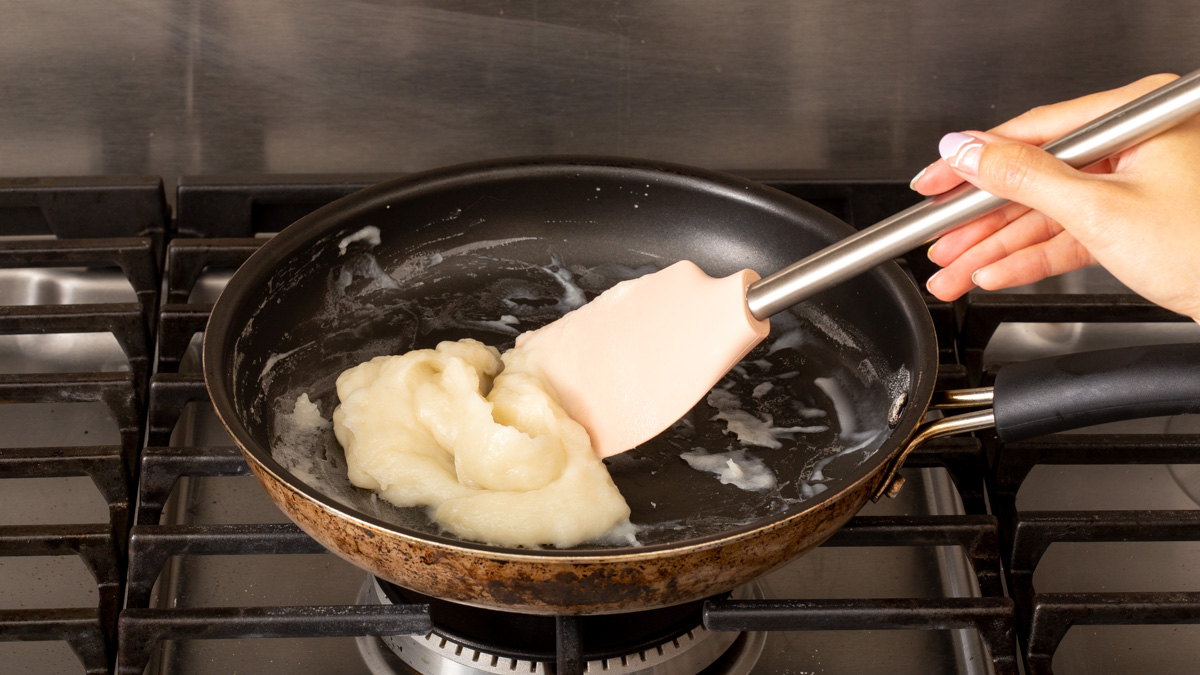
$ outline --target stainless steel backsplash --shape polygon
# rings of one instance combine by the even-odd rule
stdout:
[[[0,175],[160,174],[170,181],[185,173],[406,172],[481,158],[544,153],[589,153],[648,157],[723,169],[787,169],[817,175],[906,178],[934,157],[939,135],[958,128],[985,128],[1034,106],[1122,84],[1149,73],[1200,68],[1200,3],[1190,0],[1119,2],[1020,0],[998,3],[955,0],[798,1],[656,0],[586,2],[416,2],[292,0],[129,0],[98,4],[0,1]]]

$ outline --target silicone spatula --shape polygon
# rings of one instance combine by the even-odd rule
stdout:
[[[620,283],[591,302],[543,328],[518,337],[517,347],[538,353],[537,359],[567,413],[589,432],[595,452],[604,458],[638,446],[676,422],[769,332],[769,317],[813,295],[903,254],[967,222],[1001,207],[1007,202],[967,184],[925,200],[763,279],[749,269],[716,280],[686,260],[638,279]],[[1042,147],[1075,168],[1083,168],[1155,135],[1200,112],[1200,70],[1152,92]]]

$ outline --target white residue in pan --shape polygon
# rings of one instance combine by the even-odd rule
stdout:
[[[708,514],[703,519],[694,518],[665,520],[641,524],[638,530],[640,541],[655,543],[665,541],[676,542],[684,538],[702,537],[724,533],[735,529],[742,528],[751,523],[771,516],[784,513],[795,504],[795,500],[775,499],[763,505],[762,509],[741,517],[731,517]]]
[[[506,269],[505,275],[469,294],[448,301],[440,289],[432,293],[428,302],[420,298],[409,300],[390,299],[393,307],[401,305],[414,316],[421,332],[460,331],[477,334],[482,330],[500,336],[512,337],[546,323],[586,303],[590,293],[596,293],[622,279],[629,268],[602,264],[594,268],[568,267],[554,249],[548,250],[546,264],[536,264],[521,260],[482,255],[482,245],[471,248],[471,254],[451,264],[451,255],[461,255],[451,251],[409,262],[392,272],[392,278],[405,280],[402,290],[411,291],[425,284],[436,283],[474,268],[470,257],[479,258],[483,269]],[[439,277],[434,264],[447,264],[446,277]],[[495,245],[525,240],[526,238],[489,242]],[[503,342],[505,338],[491,338],[490,343]]]
[[[351,259],[340,268],[335,284],[336,294],[341,297],[346,297],[348,288],[358,279],[366,280],[371,288],[382,290],[396,290],[400,288],[396,280],[384,272],[373,255],[364,253]]]
[[[815,327],[828,337],[844,347],[859,351],[863,351],[860,342],[851,334],[851,330],[844,326],[839,320],[825,312],[801,305],[794,309]]]
[[[449,258],[470,253],[476,253],[483,250],[487,250],[508,245],[519,242],[533,240],[537,239],[537,237],[516,237],[509,238],[480,241],[462,245],[440,252],[444,258]]]
[[[640,529],[639,526],[633,524],[630,520],[626,519],[616,525],[601,537],[583,544],[585,546],[592,544],[615,547],[620,546],[624,546],[639,547],[643,545],[637,538]]]
[[[398,283],[404,283],[425,273],[428,269],[444,262],[444,255],[438,251],[432,254],[412,256],[391,271],[388,275]]]
[[[824,470],[836,458],[855,453],[876,445],[881,436],[889,432],[883,421],[874,428],[866,428],[872,425],[861,425],[859,415],[854,404],[841,384],[834,377],[819,377],[814,380],[814,384],[823,391],[833,404],[840,428],[839,439],[843,447],[816,462],[813,466],[809,481],[825,481]]]
[[[563,263],[560,257],[556,254],[551,255],[551,265],[542,268],[559,283],[563,290],[560,304],[558,308],[565,313],[583,306],[587,301],[586,293],[576,282],[573,274]]]
[[[800,405],[801,406],[797,406],[797,414],[806,420],[827,418],[828,412],[819,408],[808,407]]]
[[[463,208],[458,208],[451,211],[445,215],[428,222],[415,228],[415,231],[420,231],[441,223],[449,222],[457,220],[463,215]]]
[[[801,500],[808,500],[822,493],[828,489],[827,486],[822,483],[811,483],[801,480],[800,485],[799,493]]]
[[[823,315],[814,319],[815,311],[809,310],[806,322],[788,314],[773,317],[773,332],[763,357],[738,364],[718,387],[711,391],[705,401],[718,412],[711,418],[725,424],[726,433],[735,436],[741,446],[759,446],[771,450],[789,447],[796,434],[819,434],[799,444],[815,451],[793,482],[799,502],[809,500],[826,491],[827,471],[836,459],[855,454],[864,462],[889,432],[884,416],[878,415],[882,401],[905,395],[911,384],[910,372],[903,367],[893,372],[878,359],[863,355],[852,329],[844,329],[837,320]],[[804,365],[809,357],[808,366],[821,363],[825,357],[813,356],[833,345],[847,366],[823,376],[786,368],[780,373],[780,363]],[[718,455],[709,455],[703,460],[708,471],[725,471],[728,478],[735,467],[723,462]],[[768,410],[787,416],[787,425],[777,424]],[[808,387],[813,394],[806,402],[803,392]],[[796,377],[809,384],[806,388]],[[836,436],[827,433],[836,428]]]
[[[550,255],[550,264],[528,267],[545,274],[543,278],[552,281],[553,292],[547,284],[536,281],[509,280],[499,298],[503,305],[513,311],[513,314],[501,315],[498,320],[483,319],[471,322],[473,325],[490,327],[512,335],[520,333],[513,327],[523,323],[519,314],[531,312],[558,316],[578,308],[587,302],[587,294],[576,279],[576,274],[565,265],[560,256],[552,251]],[[585,276],[590,271],[584,270]]]
[[[516,336],[522,332],[518,327],[521,321],[515,316],[506,314],[501,316],[498,320],[492,321],[482,320],[475,323],[482,327],[491,329],[497,332],[510,334]]]
[[[645,257],[656,259],[663,259],[663,256],[658,254],[639,250],[637,249],[630,249],[631,252],[641,255]],[[634,278],[633,276],[629,278]]]
[[[884,379],[885,386],[887,390],[889,397],[895,400],[905,395],[909,392],[911,385],[911,374],[905,365]]]
[[[706,399],[707,403],[719,412],[712,418],[726,422],[726,432],[735,435],[741,444],[770,448],[781,448],[783,444],[780,440],[781,437],[789,438],[792,433],[818,433],[828,430],[828,426],[821,425],[778,427],[773,425],[774,417],[766,412],[760,417],[742,409],[740,397],[725,389],[712,389]]]
[[[809,477],[809,481],[817,482],[826,480],[823,471],[834,459],[863,450],[866,447],[873,444],[879,434],[861,434],[853,437],[854,442],[843,449],[816,462]]]
[[[768,354],[772,354],[780,350],[787,348],[800,349],[804,341],[803,333],[796,329],[784,331],[774,338],[773,342],[769,348]],[[769,361],[766,366],[769,367]]]
[[[609,263],[587,268],[575,269],[577,284],[595,289],[607,288],[621,281],[638,278],[658,271],[660,267],[653,264],[649,264],[633,267],[616,263]],[[658,258],[662,257],[638,251],[632,251],[642,256],[650,258]]]
[[[776,488],[778,483],[774,474],[760,458],[750,456],[744,449],[711,454],[703,448],[697,448],[679,455],[694,469],[715,474],[722,484],[731,484],[746,491],[761,492]]]
[[[857,373],[861,381],[868,383],[882,380],[875,366],[870,359],[864,358],[859,363],[857,369]]]
[[[300,351],[313,346],[313,343],[310,342],[288,351],[281,353],[273,353],[268,357],[258,378],[265,388],[269,388],[274,376],[273,371],[274,367],[281,361],[290,357]]]
[[[310,400],[307,393],[301,393],[295,401],[292,412],[286,414],[280,410],[276,411],[271,448],[272,455],[285,469],[310,486],[322,485],[321,476],[338,468],[333,457],[323,457],[316,450],[325,447],[325,435],[331,433],[332,423],[322,416],[318,405]]]
[[[840,384],[834,379],[830,377],[819,377],[814,379],[814,384],[832,401],[840,427],[842,437],[845,438],[856,433],[857,429],[857,416],[853,405]]]
[[[419,278],[431,268],[441,264],[450,258],[476,253],[524,241],[536,239],[536,237],[518,237],[480,241],[449,248],[445,250],[413,255],[402,262],[388,273],[395,282],[419,285],[425,281]],[[449,239],[461,235],[454,235],[445,239]]]
[[[366,226],[356,232],[349,235],[340,240],[338,244],[339,256],[345,255],[349,246],[353,243],[361,241],[370,246],[377,246],[381,243],[380,232],[379,228],[375,226]]]

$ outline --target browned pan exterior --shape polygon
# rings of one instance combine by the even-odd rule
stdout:
[[[526,613],[582,615],[622,612],[678,604],[722,593],[755,579],[825,541],[864,505],[881,477],[883,466],[859,483],[812,510],[753,531],[705,544],[643,554],[604,556],[563,555],[550,557],[512,554],[488,554],[411,537],[347,517],[310,498],[273,474],[246,452],[250,468],[276,504],[307,533],[335,554],[383,579],[424,594],[471,605]]]

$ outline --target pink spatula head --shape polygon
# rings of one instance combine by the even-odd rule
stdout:
[[[718,280],[708,276],[692,262],[682,261],[654,274],[619,283],[583,307],[538,330],[521,335],[515,344],[539,363],[567,413],[590,433],[593,449],[603,458],[628,450],[658,434],[678,420],[769,332],[769,321],[754,318],[746,308],[746,287],[760,277],[749,269]]]

